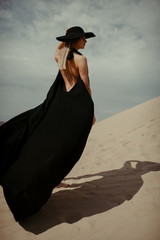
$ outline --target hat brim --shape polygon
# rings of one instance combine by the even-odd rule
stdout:
[[[87,38],[91,38],[96,36],[94,33],[90,32],[86,32],[85,35],[86,40]]]
[[[85,32],[84,34],[80,33],[76,32],[78,33],[74,33],[74,35],[67,35],[69,36],[66,35],[55,38],[59,41],[63,41],[64,42],[68,40],[75,40],[83,36],[84,35],[86,39],[89,38],[95,37],[95,34],[91,32]]]

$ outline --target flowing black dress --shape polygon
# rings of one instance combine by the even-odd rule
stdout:
[[[50,197],[53,190],[64,178],[70,171],[75,164],[79,159],[84,149],[92,125],[94,110],[94,103],[85,86],[83,80],[79,77],[76,83],[68,93],[63,89],[64,81],[60,69],[56,78],[48,93],[44,102],[36,107],[20,114],[3,124],[0,128],[0,183],[3,188],[4,195],[9,207],[13,214],[16,221],[23,219],[32,215],[42,207]]]

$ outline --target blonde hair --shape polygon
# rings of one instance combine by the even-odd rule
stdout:
[[[67,48],[66,46],[62,48],[61,48],[59,53],[58,62],[59,69],[66,69],[66,62],[68,54],[70,50],[68,46]]]
[[[64,69],[65,71],[66,67],[66,62],[67,60],[71,60],[73,57],[72,49],[80,39],[79,37],[79,39],[67,41],[66,42],[64,47],[60,49],[59,53],[58,62],[59,69]]]

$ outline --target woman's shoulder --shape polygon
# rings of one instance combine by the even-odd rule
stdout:
[[[87,58],[83,55],[81,55],[75,54],[74,59],[75,63],[78,69],[79,68],[82,66],[87,66]]]
[[[74,53],[74,56],[75,60],[86,62],[87,62],[87,60],[86,56],[77,54]]]
[[[84,55],[79,55],[74,58],[75,64],[78,70],[79,69],[84,69],[88,68],[87,59]]]

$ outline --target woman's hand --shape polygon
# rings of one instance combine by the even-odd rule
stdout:
[[[94,114],[92,125],[94,125],[96,121],[95,115]]]

